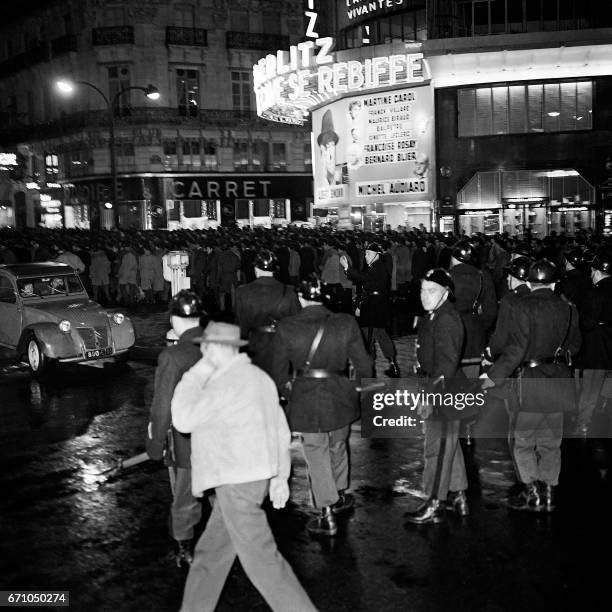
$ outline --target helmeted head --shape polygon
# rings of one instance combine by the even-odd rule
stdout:
[[[202,303],[198,295],[192,291],[184,289],[180,291],[172,298],[170,310],[171,315],[183,318],[198,318],[204,314]]]
[[[476,257],[474,245],[466,240],[460,240],[454,247],[451,254],[454,259],[461,263],[475,265],[475,261]]]
[[[557,266],[553,263],[546,259],[540,259],[532,264],[529,269],[527,277],[527,281],[532,285],[550,285],[556,283],[559,279],[559,272]]]
[[[609,275],[612,274],[612,253],[606,249],[602,249],[596,253],[594,257],[590,263],[590,267],[593,269]]]
[[[371,243],[366,246],[365,253],[365,258],[367,265],[372,265],[382,254],[382,249],[380,245],[376,243]]]
[[[455,289],[453,280],[450,274],[444,268],[436,268],[428,271],[422,280],[421,285],[420,296],[423,307],[426,311],[430,312],[435,310],[447,300],[454,300],[454,293]]]
[[[331,299],[331,295],[327,293],[325,287],[318,279],[313,276],[309,276],[300,282],[297,288],[298,297],[300,301],[315,302],[323,304],[328,304]]]
[[[571,267],[579,269],[584,265],[584,250],[577,248],[575,248],[564,254],[564,257],[567,263],[571,265]]]
[[[508,275],[520,281],[525,282],[527,281],[529,270],[533,262],[529,257],[521,256],[514,259],[504,268]]]
[[[267,249],[262,249],[258,254],[255,259],[254,264],[255,268],[262,271],[267,272],[276,272],[279,268],[278,260],[276,256],[272,251]]]

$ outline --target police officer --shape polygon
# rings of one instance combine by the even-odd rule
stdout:
[[[590,280],[584,270],[584,252],[577,248],[570,251],[564,255],[564,259],[565,271],[559,283],[559,292],[563,295],[571,302],[575,304],[580,312],[581,307],[581,303],[591,286]]]
[[[518,370],[519,410],[515,420],[513,456],[519,479],[523,485],[522,490],[507,501],[512,509],[551,512],[554,508],[554,492],[557,485],[561,466],[560,446],[562,441],[564,412],[574,411],[574,385],[569,366],[571,356],[580,348],[581,339],[576,308],[553,292],[559,277],[557,266],[543,258],[530,265],[527,280],[531,292],[521,298],[515,310],[512,332],[500,356],[486,374],[482,374],[484,388],[501,385]]]
[[[456,300],[455,306],[463,321],[465,329],[465,336],[462,354],[462,368],[466,376],[470,378],[476,378],[479,372],[481,356],[485,348],[487,331],[492,327],[495,321],[497,312],[497,303],[495,289],[490,273],[477,267],[478,263],[474,246],[466,241],[459,241],[452,250],[450,273],[454,284]]]
[[[351,508],[353,504],[352,495],[344,493],[348,487],[349,461],[347,449],[350,424],[359,417],[359,406],[355,390],[355,381],[349,380],[346,374],[349,361],[354,368],[357,380],[371,375],[372,361],[365,348],[360,330],[353,316],[345,313],[333,313],[322,304],[327,299],[322,293],[320,282],[307,279],[297,288],[302,311],[280,320],[274,340],[272,376],[284,396],[288,397],[287,414],[290,430],[301,433],[304,453],[307,464],[313,500],[320,513],[306,526],[313,535],[333,536],[338,532],[334,515]],[[287,384],[292,378],[291,391],[287,391]]]
[[[236,322],[240,326],[242,338],[249,340],[249,353],[253,363],[270,373],[271,348],[274,335],[278,321],[287,316],[296,314],[300,308],[295,289],[276,280],[273,275],[278,269],[278,261],[274,253],[268,250],[262,250],[257,256],[254,263],[256,279],[250,283],[241,286],[236,289],[235,302]]]
[[[582,369],[582,382],[578,408],[577,433],[586,436],[594,411],[605,381],[612,371],[612,254],[605,250],[597,253],[590,264],[592,285],[581,302],[580,313],[580,320],[583,342],[580,352],[576,360],[576,365]]]
[[[425,420],[423,488],[429,500],[415,512],[409,512],[404,515],[411,524],[427,524],[444,522],[446,508],[456,511],[459,516],[466,516],[469,512],[466,495],[467,479],[463,455],[459,442],[460,418],[463,414],[451,406],[425,404],[419,407],[419,413]],[[460,316],[451,302],[454,298],[454,286],[450,274],[442,268],[429,270],[422,281],[420,294],[423,307],[427,314],[418,327],[417,357],[421,374],[425,380],[425,392],[443,393],[456,391],[458,382],[466,379],[460,369],[461,351],[464,339],[464,327]]]
[[[171,425],[171,402],[174,391],[183,374],[197,362],[201,356],[198,346],[191,340],[202,335],[203,330],[200,324],[200,317],[205,314],[199,297],[193,291],[183,290],[174,296],[171,303],[170,320],[174,332],[178,339],[177,343],[166,348],[160,353],[155,374],[154,396],[150,409],[150,417],[146,442],[146,450],[150,458],[154,460],[164,459],[168,467],[173,498],[170,515],[171,535],[177,542],[178,550],[176,557],[177,565],[190,564],[192,560],[192,545],[195,527],[201,519],[201,502],[192,495],[190,458],[191,452],[190,436],[179,432]]]
[[[340,263],[346,274],[352,281],[362,283],[362,290],[361,299],[355,314],[366,339],[366,345],[370,354],[374,354],[374,340],[378,341],[384,356],[388,359],[389,364],[385,372],[388,377],[398,378],[400,373],[396,358],[397,353],[395,346],[386,329],[390,323],[391,315],[389,296],[391,279],[389,271],[382,255],[383,251],[377,243],[370,243],[365,249],[365,260],[366,266],[362,271],[350,265],[346,256],[340,257]]]

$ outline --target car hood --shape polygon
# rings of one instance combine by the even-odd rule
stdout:
[[[25,308],[29,310],[31,314],[36,314],[38,318],[54,322],[58,322],[65,319],[78,326],[89,327],[106,325],[108,319],[106,311],[97,303],[86,298],[69,298],[65,299],[49,301],[38,304],[36,302],[25,304]]]

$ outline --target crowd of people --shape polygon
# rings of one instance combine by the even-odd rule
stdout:
[[[235,556],[273,609],[315,609],[275,544],[260,504],[268,494],[275,508],[284,506],[289,496],[289,431],[299,432],[308,469],[308,480],[317,514],[306,525],[312,536],[333,537],[338,533],[338,516],[351,510],[348,442],[351,424],[360,417],[356,386],[372,376],[376,343],[388,361],[387,378],[401,377],[394,344],[389,334],[394,302],[416,316],[418,374],[427,393],[481,391],[504,407],[517,484],[507,501],[510,509],[538,513],[554,512],[561,466],[561,443],[570,421],[577,435],[588,436],[595,413],[612,393],[612,242],[591,232],[545,237],[438,234],[419,229],[378,232],[291,227],[287,228],[163,232],[1,231],[1,262],[53,260],[71,264],[96,291],[100,281],[97,259],[106,259],[102,298],[132,305],[141,291],[146,301],[168,300],[166,285],[162,288],[164,254],[177,250],[188,251],[192,289],[182,291],[170,301],[171,323],[179,342],[160,353],[147,437],[147,451],[152,459],[166,458],[172,486],[171,534],[178,544],[177,563],[190,565],[182,610],[214,609]],[[470,513],[468,483],[460,439],[466,422],[474,420],[477,412],[425,401],[417,409],[425,424],[423,488],[427,499],[416,511],[406,513],[407,524],[441,524],[449,512],[461,517]],[[201,517],[200,497],[213,488],[212,515],[194,550],[194,530]]]

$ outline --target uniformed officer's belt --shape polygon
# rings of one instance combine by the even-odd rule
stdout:
[[[277,330],[275,325],[267,325],[265,326],[259,326],[255,328],[255,330],[260,332],[267,333],[276,333]]]
[[[534,368],[540,366],[540,365],[558,363],[560,360],[560,358],[552,357],[548,357],[539,359],[529,360],[522,362],[521,367],[526,368]]]
[[[345,371],[333,371],[322,369],[313,368],[306,371],[302,370],[298,370],[295,376],[299,377],[321,379],[332,378],[336,376],[345,376]]]

